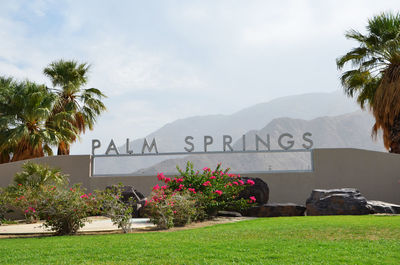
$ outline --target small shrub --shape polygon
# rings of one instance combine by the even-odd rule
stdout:
[[[80,185],[75,185],[69,189],[59,189],[54,186],[47,186],[43,191],[39,207],[40,215],[45,221],[44,226],[60,235],[71,234],[75,234],[78,230],[78,229],[83,227],[89,215],[98,209],[98,202],[92,194],[86,194],[84,189],[81,188]]]
[[[62,174],[60,170],[55,168],[50,167],[45,165],[37,164],[31,162],[27,162],[22,166],[23,170],[15,175],[14,180],[15,186],[19,185],[32,187],[33,188],[37,188],[44,185],[52,185],[56,186],[60,185],[64,185],[68,183],[67,175]]]
[[[39,215],[38,208],[40,203],[43,186],[34,187],[28,186],[23,186],[22,184],[18,184],[17,186],[12,189],[8,193],[10,200],[10,204],[21,211],[24,214],[26,223],[36,223],[39,219]]]
[[[101,210],[102,215],[109,217],[112,221],[114,225],[118,225],[118,227],[122,229],[124,233],[131,232],[131,221],[132,211],[133,211],[132,207],[125,203],[121,201],[121,195],[122,183],[117,186],[113,186],[111,189],[107,189],[103,191],[97,191],[96,194],[97,199],[98,199]]]
[[[195,199],[189,194],[184,192],[180,193],[175,192],[169,193],[164,187],[153,189],[150,200],[146,206],[146,214],[150,217],[150,221],[157,225],[158,229],[168,229],[174,226],[183,226],[189,223],[195,219],[197,214],[196,207],[195,208],[196,203]]]
[[[9,196],[5,190],[0,189],[0,226],[5,220],[5,216],[9,211],[10,200]]]
[[[16,174],[14,178],[14,184],[7,187],[7,191],[8,195],[11,199],[11,205],[20,210],[24,215],[27,223],[35,223],[39,218],[39,213],[38,209],[44,191],[50,187],[66,187],[68,180],[67,176],[61,173],[60,170],[52,168],[48,166],[27,162],[22,167],[23,171]]]

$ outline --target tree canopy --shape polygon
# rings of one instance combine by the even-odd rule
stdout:
[[[338,69],[343,70],[347,65],[349,69],[343,72],[341,76],[341,82],[347,95],[356,98],[361,107],[370,109],[375,118],[375,123],[372,129],[373,136],[376,136],[379,130],[383,130],[383,138],[385,147],[391,152],[400,153],[400,13],[382,13],[368,20],[365,34],[353,29],[346,32],[345,36],[349,39],[357,42],[358,46],[352,49],[344,55],[338,58],[336,62]]]

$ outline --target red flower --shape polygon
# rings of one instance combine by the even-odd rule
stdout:
[[[158,180],[161,181],[165,179],[165,177],[163,173],[161,172],[162,173],[158,173],[157,176]]]
[[[218,190],[216,190],[215,193],[217,193],[220,197],[222,195],[222,191]]]
[[[166,184],[171,181],[171,178],[165,178],[165,180],[164,180]]]
[[[247,180],[247,184],[252,185],[256,184],[255,183],[253,180],[249,179]]]
[[[166,189],[169,187],[166,185],[162,186],[161,185],[161,189],[165,190]]]
[[[241,184],[239,185],[244,185],[244,181],[240,180],[237,181]]]
[[[159,189],[160,188],[158,184],[156,185],[152,188],[153,190],[154,191]]]
[[[207,181],[202,184],[204,186],[212,186],[210,182],[211,181]]]
[[[250,201],[248,202],[252,203],[256,202],[256,200],[255,196],[250,196],[249,199],[250,197]]]

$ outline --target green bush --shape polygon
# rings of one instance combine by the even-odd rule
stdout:
[[[9,212],[10,200],[9,194],[4,190],[0,188],[0,226],[5,220],[5,214]]]
[[[44,191],[49,188],[65,188],[68,183],[67,175],[62,174],[59,169],[52,168],[48,166],[39,164],[35,164],[31,162],[27,162],[22,167],[23,171],[16,174],[14,178],[14,184],[7,187],[7,192],[8,196],[11,200],[10,202],[12,206],[21,211],[24,215],[27,223],[35,223],[39,218],[39,213],[38,209],[41,202],[42,196]]]
[[[113,186],[111,189],[107,189],[103,191],[96,191],[96,197],[99,203],[102,215],[109,217],[112,221],[114,225],[118,225],[118,227],[122,229],[124,233],[131,231],[131,222],[130,222],[133,210],[131,206],[121,201],[121,195],[122,183],[117,186]]]
[[[175,192],[171,193],[167,190],[163,188],[159,189],[154,189],[151,195],[151,199],[146,206],[146,214],[150,217],[150,221],[157,225],[158,229],[166,229],[170,228],[174,226],[183,226],[193,221],[196,217],[198,213],[196,209],[196,200],[188,193],[183,192],[179,193]]]
[[[41,198],[41,195],[45,187],[43,186],[33,187],[29,186],[25,186],[21,184],[19,184],[11,190],[8,194],[10,200],[10,204],[21,211],[24,214],[26,223],[36,223],[39,219],[39,212],[38,210]]]
[[[81,188],[80,185],[75,185],[69,189],[62,188],[60,189],[54,186],[46,186],[41,194],[40,205],[38,206],[40,215],[45,221],[44,226],[60,235],[71,234],[75,234],[78,230],[78,229],[83,227],[89,215],[97,210],[99,205],[97,200],[91,193],[87,194],[85,193],[85,189]]]
[[[46,165],[36,164],[31,162],[27,162],[22,166],[23,170],[22,172],[16,174],[14,178],[14,182],[15,186],[19,185],[28,186],[33,188],[37,188],[44,185],[51,185],[56,186],[60,185],[62,186],[68,183],[68,179],[67,175],[62,174],[60,170],[55,168],[52,168]]]

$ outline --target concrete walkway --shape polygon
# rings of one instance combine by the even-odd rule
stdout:
[[[47,230],[42,226],[43,222],[39,222],[32,224],[24,224],[2,225],[0,227],[0,235],[18,235],[41,234],[51,234],[55,232]],[[84,227],[79,230],[79,232],[108,232],[112,231],[121,230],[111,222],[111,219],[103,217],[89,217],[90,222],[87,222]],[[155,225],[149,222],[149,218],[135,218],[131,219],[132,229],[139,228],[154,227]]]

